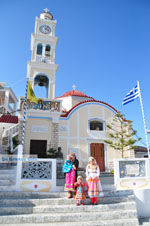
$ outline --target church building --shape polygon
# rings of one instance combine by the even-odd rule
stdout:
[[[53,20],[53,17],[46,8],[43,13],[40,14],[40,18],[36,17],[35,24],[35,31],[31,35],[31,47],[32,55],[31,60],[27,64],[27,79],[29,80],[34,91],[40,86],[45,89],[45,97],[38,97],[38,103],[34,103],[27,100],[26,120],[24,142],[24,154],[37,154],[39,158],[42,158],[50,148],[57,149],[60,147],[64,158],[71,152],[75,152],[80,163],[80,167],[85,167],[90,156],[95,157],[97,162],[100,166],[101,171],[107,172],[113,169],[113,162],[114,158],[121,158],[121,153],[115,150],[105,143],[104,140],[108,139],[109,131],[106,125],[111,123],[115,114],[116,114],[117,110],[109,104],[99,100],[96,100],[80,91],[78,91],[74,85],[72,90],[64,93],[61,97],[55,97],[55,78],[58,66],[55,62],[55,52],[58,39],[55,35],[56,24],[56,20]],[[21,96],[19,99],[19,109],[23,109],[18,115],[20,123],[20,140],[21,140],[23,117],[23,113],[25,97]],[[126,151],[126,157],[134,157],[134,151]]]

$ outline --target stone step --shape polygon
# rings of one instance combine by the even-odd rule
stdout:
[[[6,175],[14,174],[15,176],[16,172],[16,169],[0,169],[0,174],[8,174]]]
[[[12,223],[12,222],[17,224],[20,223],[40,223],[67,222],[75,222],[80,221],[78,222],[89,221],[110,220],[117,219],[137,218],[137,214],[136,211],[128,210],[124,211],[120,210],[121,211],[102,212],[93,212],[88,214],[84,212],[80,213],[63,213],[41,214],[37,214],[19,215],[1,216],[0,219],[0,224],[8,224]]]
[[[11,192],[5,191],[0,191],[0,200],[3,199],[28,199],[26,198],[31,199],[35,199],[52,198],[62,198],[67,197],[68,194],[65,192],[61,192],[57,193],[59,192],[54,193],[46,192],[30,192],[10,191]]]
[[[15,174],[0,174],[0,180],[4,180],[15,179]]]
[[[74,201],[74,205],[59,205],[51,206],[47,205],[37,206],[16,206],[14,209],[14,206],[0,207],[0,215],[13,215],[22,214],[43,213],[68,213],[91,212],[102,212],[118,210],[118,211],[135,210],[136,210],[136,203],[134,202],[129,202],[125,204],[123,203],[116,204],[102,205],[93,206],[89,205],[80,206],[76,206],[75,202]]]
[[[25,199],[1,199],[0,201],[0,205],[1,207],[14,206],[25,206],[42,205],[48,205],[52,206],[57,205],[70,205],[75,203],[75,201],[74,199],[60,198],[39,199],[27,199],[23,198]],[[127,197],[106,197],[98,198],[98,203],[101,204],[105,204],[118,203],[123,202],[134,201],[134,196],[131,196]],[[88,198],[84,200],[85,205],[86,204],[90,204],[90,199]],[[0,186],[3,187],[5,186]]]
[[[0,190],[3,191],[15,191],[16,188],[15,185],[7,185],[9,186],[5,185],[1,185],[3,186],[0,186]]]
[[[9,191],[11,192],[0,191],[0,199],[7,198],[7,199],[10,198],[16,199],[17,198],[29,198],[33,199],[38,198],[58,198],[62,197],[63,198],[68,196],[67,192],[57,192],[53,193],[47,192],[48,193],[40,192],[19,192]],[[133,190],[126,190],[124,191],[104,191],[104,197],[118,197],[130,196],[134,195]]]
[[[100,220],[97,222],[93,221],[87,222],[70,222],[72,223],[68,222],[46,223],[41,223],[43,224],[37,223],[29,223],[25,224],[27,223],[21,224],[1,224],[4,226],[71,226],[69,225],[74,226],[138,226],[139,224],[138,225],[138,220],[133,218],[131,219],[122,219],[108,220],[106,221]]]
[[[0,189],[2,185],[3,186],[8,186],[14,184],[15,181],[11,179],[7,180],[9,179],[5,179],[1,180],[0,178]]]

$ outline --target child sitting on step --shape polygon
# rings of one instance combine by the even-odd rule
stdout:
[[[75,183],[74,184],[75,187],[77,187],[76,194],[75,198],[77,201],[76,205],[79,206],[80,204],[83,205],[83,201],[82,200],[86,198],[85,196],[84,189],[83,189],[85,185],[85,183],[83,183],[83,179],[82,176],[78,176],[77,178],[77,182]]]

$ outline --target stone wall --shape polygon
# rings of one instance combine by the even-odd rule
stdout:
[[[58,139],[59,134],[58,133],[59,127],[58,123],[52,123],[52,128],[51,143],[51,148],[53,148],[57,150],[58,146],[58,141],[59,137]]]

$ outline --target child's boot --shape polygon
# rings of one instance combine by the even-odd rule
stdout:
[[[79,206],[79,201],[77,201],[76,206]]]
[[[97,205],[97,197],[95,197],[94,200],[94,205]]]
[[[91,198],[91,204],[94,205],[94,198]]]

